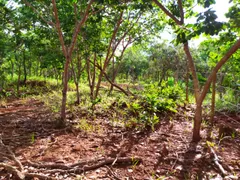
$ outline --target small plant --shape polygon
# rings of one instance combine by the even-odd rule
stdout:
[[[233,139],[236,138],[236,131],[233,131],[231,135],[231,136]]]
[[[0,98],[0,106],[4,106],[4,108],[7,104],[7,103],[6,99],[2,98],[1,100]]]
[[[31,143],[33,144],[35,141],[35,136],[34,131],[31,135]]]
[[[139,162],[139,160],[138,160],[133,157],[132,158],[132,165],[133,163],[132,168],[134,170]]]
[[[202,126],[203,128],[207,128],[209,124],[209,122],[207,120],[203,119],[202,122]]]
[[[76,128],[78,128],[82,130],[82,131],[89,132],[101,132],[101,130],[100,126],[94,126],[94,125],[89,123],[87,120],[88,119],[82,118],[84,119],[80,119],[78,125],[77,123]]]
[[[211,147],[215,147],[216,144],[214,142],[206,141],[207,145],[207,146]]]
[[[96,105],[101,102],[102,99],[101,98],[97,98],[91,101],[91,106],[92,112],[93,114],[94,110],[95,105]]]
[[[104,149],[100,147],[97,147],[96,150],[97,151],[104,155],[105,153]]]

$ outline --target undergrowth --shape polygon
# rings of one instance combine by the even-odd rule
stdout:
[[[115,109],[123,120],[126,127],[129,128],[136,128],[140,129],[143,128],[150,127],[154,130],[155,125],[159,123],[161,119],[160,118],[162,113],[167,112],[177,112],[178,105],[183,103],[183,96],[184,94],[179,85],[175,84],[171,84],[167,81],[163,82],[161,86],[158,86],[158,84],[151,84],[145,85],[144,90],[138,93],[138,95],[131,97],[127,99],[125,98],[121,98],[117,99],[116,107]]]

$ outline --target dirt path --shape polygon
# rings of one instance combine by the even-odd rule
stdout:
[[[70,126],[64,129],[55,129],[54,115],[44,107],[43,103],[33,99],[26,100],[16,100],[0,108],[0,132],[2,135],[3,143],[11,148],[22,163],[28,172],[40,172],[26,162],[27,159],[33,162],[52,163],[62,165],[67,165],[87,160],[106,158],[112,158],[116,159],[123,157],[129,157],[133,159],[131,164],[121,164],[117,163],[113,166],[109,165],[96,168],[77,175],[83,179],[131,179],[135,180],[152,179],[195,179],[199,178],[206,179],[210,177],[215,178],[220,177],[220,171],[214,166],[213,159],[206,144],[205,138],[197,144],[191,142],[192,121],[183,115],[171,117],[171,121],[167,118],[163,116],[160,124],[154,130],[148,129],[143,131],[137,130],[129,130],[118,125],[112,126],[110,119],[107,115],[95,117],[88,117],[85,126],[80,129]],[[240,139],[238,134],[233,138],[227,138],[223,139],[219,142],[217,138],[217,131],[213,131],[213,141],[216,145],[213,148],[218,156],[221,157],[221,162],[225,170],[232,175],[232,179],[240,176]],[[76,173],[72,172],[66,173],[48,171],[46,175],[60,179],[76,179]],[[0,168],[0,179],[12,179],[10,175],[2,168]],[[141,157],[143,161],[139,163],[134,161],[134,157]],[[0,156],[0,162],[8,162],[4,158]],[[202,134],[205,134],[206,128],[203,128]],[[240,118],[236,120],[240,122]],[[42,172],[46,171],[42,168]]]

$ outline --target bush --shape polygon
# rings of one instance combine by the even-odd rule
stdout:
[[[144,89],[141,93],[136,99],[136,97],[130,98],[127,103],[126,101],[127,112],[128,116],[135,117],[133,118],[129,118],[132,122],[134,118],[134,123],[127,123],[129,124],[133,124],[138,125],[138,127],[143,125],[143,127],[150,126],[153,130],[155,126],[160,120],[159,118],[161,113],[166,112],[177,112],[177,106],[184,101],[184,93],[178,84],[175,84],[171,82],[167,81],[163,82],[161,86],[159,86],[155,84],[146,85]],[[119,108],[124,104],[122,103],[118,103],[120,104]]]

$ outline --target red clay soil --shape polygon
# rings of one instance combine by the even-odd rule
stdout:
[[[90,116],[86,117],[88,123],[84,129],[75,128],[77,118],[72,120],[68,119],[69,125],[63,129],[57,129],[55,125],[54,114],[45,108],[43,103],[33,99],[26,100],[17,100],[9,103],[5,106],[0,108],[0,132],[2,136],[2,140],[5,145],[11,148],[15,155],[23,164],[25,172],[41,173],[49,177],[54,177],[57,179],[120,179],[144,180],[165,179],[236,179],[240,176],[240,117],[236,115],[225,116],[217,115],[215,121],[215,127],[212,133],[212,140],[208,147],[206,142],[207,126],[203,124],[202,133],[203,139],[198,143],[191,143],[192,119],[193,114],[191,108],[180,108],[178,114],[170,117],[167,117],[171,115],[162,115],[160,124],[153,131],[150,127],[144,130],[127,129],[119,124],[112,126],[111,117],[111,113],[102,114],[94,118]],[[71,171],[63,171],[61,168],[35,167],[29,161],[36,163],[56,165],[68,165],[89,160],[88,166],[92,166],[100,161],[90,162],[95,159],[112,159],[116,161],[96,166],[93,170]],[[233,126],[234,130],[219,139],[217,126],[225,121],[229,126]],[[4,168],[0,168],[0,179],[15,179],[17,178]],[[218,166],[216,166],[214,159],[214,155],[210,150],[212,149],[219,159],[220,164],[226,173],[224,178]],[[3,162],[14,166],[13,162],[4,157],[0,153],[0,163]],[[117,163],[122,158],[133,159],[128,163]],[[137,157],[142,159],[136,162]]]

